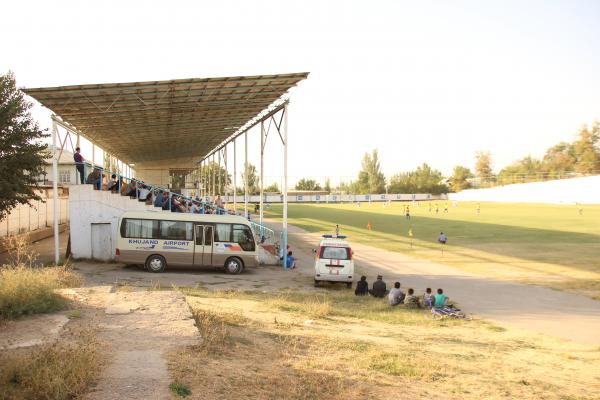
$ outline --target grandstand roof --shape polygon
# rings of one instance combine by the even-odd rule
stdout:
[[[202,158],[284,95],[288,90],[307,78],[308,73],[231,77],[180,79],[176,80],[34,88],[22,89],[90,140],[127,163],[144,162],[189,157]]]

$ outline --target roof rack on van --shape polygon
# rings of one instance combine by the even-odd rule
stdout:
[[[348,237],[344,235],[337,235],[325,234],[321,236],[324,238],[330,238],[345,239]]]

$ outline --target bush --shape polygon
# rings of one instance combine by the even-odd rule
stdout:
[[[0,319],[13,319],[24,315],[53,312],[64,309],[68,304],[67,300],[55,292],[56,289],[79,285],[81,281],[80,277],[69,269],[64,267],[29,268],[21,266],[17,267],[6,267],[0,268]]]
[[[91,384],[95,381],[100,369],[100,353],[96,339],[93,332],[78,332],[74,341],[64,340],[46,345],[31,351],[8,353],[0,354],[0,399],[4,400],[29,399],[51,399],[64,400],[78,398],[88,391]]]

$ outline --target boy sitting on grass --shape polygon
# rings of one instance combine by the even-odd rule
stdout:
[[[434,307],[440,309],[447,307],[448,297],[443,293],[443,289],[439,288],[438,287],[436,296],[435,297]]]
[[[406,308],[420,308],[419,298],[414,294],[414,290],[412,288],[408,288],[408,293],[404,301]]]
[[[428,308],[433,308],[433,307],[435,303],[435,297],[433,293],[431,288],[426,288],[426,290],[423,296],[423,305]]]

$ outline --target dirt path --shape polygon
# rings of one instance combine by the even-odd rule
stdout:
[[[377,274],[382,274],[390,287],[394,281],[400,281],[404,288],[413,287],[417,293],[422,293],[427,286],[436,290],[439,286],[455,301],[459,302],[463,309],[499,323],[550,335],[588,345],[600,345],[600,302],[581,295],[567,293],[532,285],[526,285],[491,279],[456,269],[440,263],[410,257],[404,254],[388,251],[357,243],[352,243],[359,272],[367,276],[371,284]],[[312,279],[314,261],[312,251],[319,243],[320,235],[316,233],[311,233],[290,225],[290,243],[295,255],[298,259],[298,273],[303,274]]]
[[[109,362],[103,371],[95,388],[85,399],[92,400],[129,399],[166,399],[171,397],[168,387],[171,382],[165,359],[165,354],[176,346],[197,344],[199,339],[198,333],[183,294],[176,291],[142,291],[120,292],[109,286],[100,286],[78,289],[74,289],[80,297],[87,304],[104,310],[99,319],[99,339],[107,345]]]

